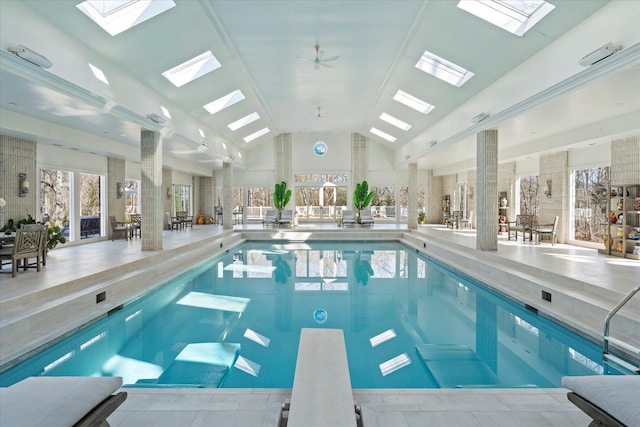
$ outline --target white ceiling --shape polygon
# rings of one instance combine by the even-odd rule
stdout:
[[[605,0],[550,0],[557,7],[522,38],[515,36],[457,8],[457,1],[363,1],[177,0],[176,7],[115,37],[110,36],[75,8],[77,0],[23,0],[19,2],[1,2],[1,49],[23,44],[49,58],[55,65],[44,73],[30,65],[17,64],[3,51],[0,73],[0,107],[3,111],[2,132],[27,135],[41,142],[61,144],[93,152],[137,160],[141,127],[163,129],[166,156],[209,169],[220,169],[223,160],[233,159],[238,168],[246,165],[236,156],[283,133],[359,133],[393,150],[397,168],[411,161],[442,174],[468,169],[475,166],[475,132],[491,127],[500,130],[500,161],[607,140],[613,135],[640,130],[640,31],[636,28],[640,17],[638,2],[621,0],[614,5]],[[223,67],[182,87],[176,89],[160,73],[207,50],[212,50]],[[476,73],[462,88],[453,87],[413,67],[426,49]],[[579,68],[576,61],[588,52],[610,41],[623,46],[633,52],[617,67],[597,64],[603,71]],[[12,112],[100,136],[88,144],[63,138],[49,127],[23,125]],[[241,89],[247,99],[212,116],[201,106],[236,89]],[[398,88],[437,106],[426,116],[391,100]],[[256,110],[261,119],[233,133],[226,125]],[[413,125],[406,133],[378,119],[384,111]],[[161,114],[160,104],[170,109],[172,117],[163,128],[145,119],[149,113]],[[320,68],[297,57],[314,58],[314,44],[320,44],[320,57],[340,57]],[[109,78],[109,87],[95,80],[88,71],[87,62],[100,67]],[[368,132],[372,125],[399,138],[391,144]],[[272,132],[248,144],[242,138],[268,125]],[[207,153],[197,152],[199,127],[206,131]],[[482,111],[492,116],[476,126],[469,119]],[[625,16],[605,29],[602,19]],[[439,141],[432,149],[429,141]]]

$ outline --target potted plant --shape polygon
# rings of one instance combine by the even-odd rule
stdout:
[[[374,192],[368,190],[368,184],[366,180],[365,180],[360,183],[357,183],[353,195],[354,208],[358,210],[358,217],[357,219],[358,223],[361,223],[360,215],[360,211],[368,206],[371,202],[374,196]]]
[[[287,185],[285,181],[283,181],[280,183],[275,185],[275,188],[273,194],[273,198],[274,206],[278,212],[278,220],[280,220],[282,211],[287,205],[291,198],[292,193],[290,189],[287,189]]]
[[[424,211],[420,211],[418,214],[417,220],[418,224],[426,224],[426,214]]]
[[[66,243],[66,239],[62,234],[62,232],[59,226],[50,226],[48,229],[48,234],[47,249],[50,250],[55,248],[58,244],[62,244]]]
[[[292,274],[292,272],[289,263],[280,256],[274,261],[273,266],[275,267],[274,274],[275,281],[278,283],[286,284],[288,279]]]
[[[358,252],[353,261],[354,267],[354,273],[356,280],[356,282],[366,286],[370,277],[375,274],[369,261],[361,258],[360,252]]]

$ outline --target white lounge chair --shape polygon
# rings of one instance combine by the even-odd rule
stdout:
[[[640,408],[638,404],[640,397],[640,375],[593,375],[591,376],[567,376],[562,378],[562,385],[569,390],[567,395],[568,399],[585,413],[593,419],[589,426],[610,426],[614,427],[633,426],[638,426],[640,418]]]
[[[277,222],[279,226],[288,225],[286,226],[291,226],[293,219],[293,211],[291,210],[282,210],[280,218]]]
[[[353,210],[343,210],[342,213],[342,223],[343,227],[346,226],[355,226],[356,222]]]
[[[76,427],[103,426],[108,426],[107,417],[117,409],[126,399],[127,392],[116,392],[122,385],[122,377],[46,377],[30,377],[9,387],[0,388],[0,399],[2,403],[2,411],[0,411],[0,426],[42,426],[61,427],[72,426]]]
[[[373,226],[374,222],[370,210],[361,210],[360,213],[360,219],[359,223],[363,226]]]
[[[263,227],[274,226],[276,221],[277,216],[277,212],[275,209],[271,209],[266,212],[265,218],[262,221],[262,223]]]

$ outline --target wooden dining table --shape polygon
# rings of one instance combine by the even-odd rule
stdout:
[[[8,234],[4,232],[3,232],[1,233],[0,234],[0,248],[4,245],[10,244],[14,244],[16,235],[15,231]]]

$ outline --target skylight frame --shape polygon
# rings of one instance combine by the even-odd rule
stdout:
[[[174,0],[153,1],[155,0],[133,0],[126,4],[117,7],[107,12],[99,11],[91,0],[86,0],[76,5],[76,7],[95,23],[112,36],[115,36],[164,12],[176,6]]]
[[[218,69],[222,66],[221,64],[212,52],[209,50],[161,73],[163,77],[170,81],[174,86],[179,87],[183,86],[197,79]]]
[[[208,111],[212,115],[237,103],[245,99],[245,97],[241,90],[236,90],[209,103],[204,105],[203,108]]]
[[[377,136],[382,138],[388,141],[393,143],[397,141],[397,138],[393,136],[374,127],[372,127],[369,131]]]
[[[445,59],[431,52],[425,50],[423,54],[416,64],[415,67],[456,87],[460,87],[466,83],[470,78],[474,76],[474,73],[468,70],[463,67]]]
[[[260,115],[256,112],[254,112],[237,120],[227,125],[227,126],[231,131],[235,131],[243,127],[260,119]]]
[[[270,130],[267,126],[243,138],[243,140],[247,143],[248,143],[270,132]]]
[[[457,7],[507,31],[517,36],[521,37],[555,8],[554,5],[543,0],[521,0],[517,3],[528,4],[533,10],[530,12],[517,6],[514,1],[504,0],[460,0]]]
[[[393,99],[398,102],[423,114],[429,114],[435,107],[427,102],[420,99],[408,93],[401,90],[398,90],[394,96]]]
[[[379,118],[384,121],[404,131],[407,131],[411,129],[412,125],[409,124],[385,112],[383,112],[380,116]]]

